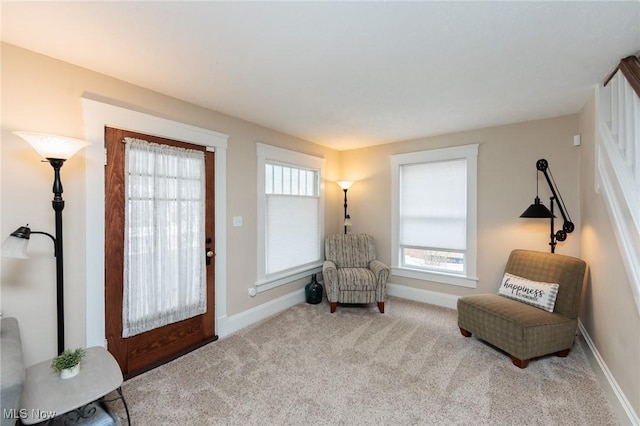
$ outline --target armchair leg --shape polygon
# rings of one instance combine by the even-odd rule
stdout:
[[[510,355],[512,362],[514,365],[522,369],[527,368],[528,365],[530,360],[529,359],[525,360],[521,360],[511,355]]]
[[[460,327],[459,327],[461,334],[465,337],[471,337],[472,335],[472,333]]]
[[[555,355],[559,357],[567,357],[571,349],[571,348],[556,352],[556,354]]]
[[[330,312],[333,313],[336,311],[337,306],[337,302],[330,302]]]
[[[384,302],[377,302],[377,303],[380,313],[384,313]]]

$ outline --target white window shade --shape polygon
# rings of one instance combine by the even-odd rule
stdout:
[[[318,225],[319,199],[315,197],[308,197],[281,195],[268,195],[266,199],[266,273],[269,275],[311,263],[320,259]]]
[[[466,246],[467,224],[467,172],[465,159],[447,161],[402,165],[400,169],[400,242],[401,246],[425,247],[458,250],[465,250]]]

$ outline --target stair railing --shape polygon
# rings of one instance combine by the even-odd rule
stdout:
[[[596,142],[596,190],[603,195],[611,218],[619,247],[630,279],[637,308],[640,314],[640,60],[633,55],[621,60],[619,65],[600,88],[597,93],[597,111],[598,135]]]

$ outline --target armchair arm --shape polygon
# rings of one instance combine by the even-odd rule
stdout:
[[[377,284],[376,289],[376,302],[384,302],[386,293],[386,285],[388,278],[390,274],[390,268],[379,260],[372,260],[369,264],[369,268],[375,275]]]
[[[379,260],[372,260],[369,264],[369,269],[371,269],[376,277],[378,282],[382,281],[386,282],[390,274],[390,268]]]
[[[338,300],[339,291],[337,273],[337,269],[336,264],[332,261],[327,260],[323,262],[323,268],[322,270],[325,287],[325,291],[329,302],[337,302]]]

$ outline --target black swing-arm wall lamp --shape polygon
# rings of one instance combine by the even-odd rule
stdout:
[[[540,202],[537,190],[535,201],[520,217],[525,218],[550,218],[550,243],[551,253],[555,253],[555,248],[558,241],[565,241],[568,233],[574,232],[575,227],[568,213],[563,200],[553,178],[546,159],[539,159],[536,164],[536,170],[543,173],[552,194],[550,198],[550,210]],[[562,229],[555,231],[554,226],[554,202],[558,207],[563,219],[563,224]]]

